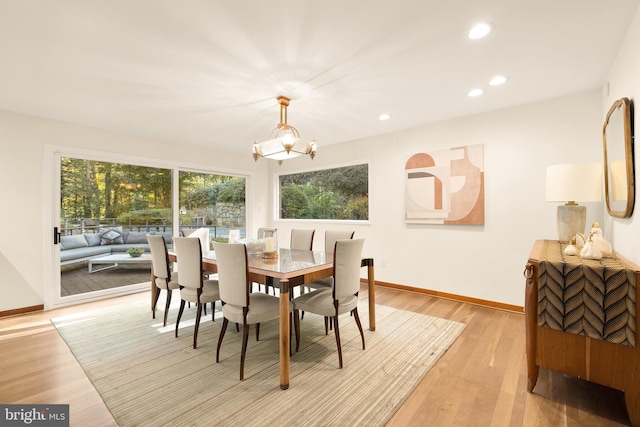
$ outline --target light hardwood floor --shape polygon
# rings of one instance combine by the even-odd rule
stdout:
[[[387,426],[630,426],[621,392],[543,369],[533,394],[526,392],[526,365],[524,315],[402,291],[377,287],[375,303],[467,323],[464,332],[434,367],[390,421]],[[64,342],[50,323],[49,318],[133,299],[150,299],[147,292],[98,302],[0,319],[0,353],[2,360],[0,375],[0,403],[70,403],[71,426],[113,426],[117,424]],[[367,291],[363,288],[361,299],[366,299]]]

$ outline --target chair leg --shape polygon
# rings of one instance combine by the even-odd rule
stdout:
[[[213,301],[211,302],[212,308],[211,306],[212,318],[212,322],[215,321],[215,301]]]
[[[245,362],[246,352],[248,341],[249,330],[250,326],[246,323],[246,319],[245,317],[243,324],[243,337],[241,354],[240,377],[240,381],[244,380],[244,366]]]
[[[181,303],[179,311],[176,322],[175,335],[176,339],[178,336],[178,331],[179,325],[185,306],[185,300],[181,300]]]
[[[300,318],[299,309],[298,311],[297,309],[293,311],[293,318],[295,330],[296,340],[296,352],[300,351],[299,350],[300,338]]]
[[[199,302],[198,301],[196,310],[197,308],[196,320],[194,330],[193,344],[193,348],[196,349],[197,347],[197,337],[202,313],[202,309],[201,305],[203,305]]]
[[[334,318],[334,328],[339,359],[339,368],[343,368],[341,344],[339,331],[338,318],[337,314]]]
[[[164,322],[163,326],[166,327],[167,325],[168,312],[169,310],[172,294],[172,291],[169,287],[167,290],[166,304],[165,307],[164,318]]]
[[[153,303],[152,314],[153,317],[151,318],[155,319],[156,310],[157,302],[158,302],[161,291],[161,289],[157,287],[156,292],[155,299]]]
[[[362,349],[365,350],[365,340],[363,332],[363,330],[359,317],[358,312],[356,307],[352,312],[354,318],[359,329],[362,341]]]
[[[226,317],[224,318],[223,319],[223,324],[221,328],[220,334],[217,347],[216,356],[216,363],[220,362],[219,361],[219,355],[222,341],[225,334],[228,323],[228,319]]]
[[[256,341],[259,341],[259,337],[260,323],[257,323],[256,326]]]
[[[325,335],[328,335],[328,329],[329,317],[324,316],[326,317],[324,317],[325,329]]]

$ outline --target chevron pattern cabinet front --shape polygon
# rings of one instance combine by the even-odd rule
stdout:
[[[564,256],[564,245],[557,241],[540,240],[535,242],[524,271],[525,279],[525,304],[526,346],[528,377],[528,391],[534,392],[540,367],[561,372],[623,391],[629,417],[633,426],[640,426],[640,350],[636,345],[636,332],[638,328],[638,306],[636,302],[636,286],[640,278],[640,267],[615,254],[613,258],[604,258],[600,260],[584,260],[578,256]]]

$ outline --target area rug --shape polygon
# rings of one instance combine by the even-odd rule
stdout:
[[[251,330],[245,366],[245,381],[239,381],[241,334],[230,324],[222,345],[220,363],[215,363],[215,351],[222,322],[219,303],[212,323],[210,310],[200,325],[197,350],[192,348],[194,309],[186,309],[180,324],[179,338],[173,337],[178,304],[172,304],[167,328],[162,326],[162,310],[152,319],[148,302],[138,301],[53,319],[53,323],[73,353],[120,426],[276,426],[338,426],[355,425],[382,426],[389,420],[431,368],[463,331],[465,324],[377,305],[376,310],[376,331],[369,331],[365,304],[361,304],[361,317],[365,330],[366,350],[362,350],[360,336],[354,320],[347,315],[340,318],[344,368],[339,370],[334,333],[325,336],[323,317],[308,314],[301,320],[301,349],[291,357],[290,389],[284,391],[279,388],[278,319],[260,325],[260,341],[255,340],[255,329]]]

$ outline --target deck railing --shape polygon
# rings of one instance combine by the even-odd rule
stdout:
[[[161,218],[145,218],[131,219],[123,221],[116,218],[102,218],[98,219],[86,218],[63,218],[60,229],[61,235],[69,235],[87,233],[98,233],[101,228],[117,226],[122,226],[123,231],[129,231],[148,232],[152,231],[161,232],[172,232],[171,222]],[[203,217],[192,217],[189,224],[180,224],[179,230],[192,229],[206,227],[210,229],[212,237],[224,237],[228,236],[229,227],[220,227],[213,225],[205,225]],[[244,235],[244,227],[241,227],[241,235]]]

